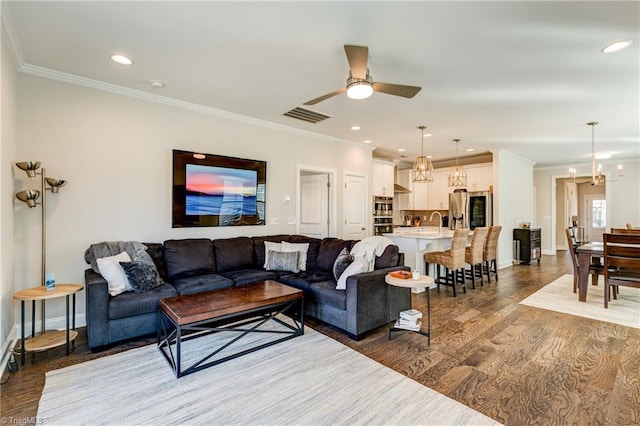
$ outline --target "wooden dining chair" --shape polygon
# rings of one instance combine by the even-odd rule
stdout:
[[[489,227],[475,227],[472,239],[470,246],[465,247],[465,262],[471,266],[467,276],[469,276],[472,282],[472,288],[476,289],[476,278],[480,277],[480,285],[483,286],[483,271],[482,273],[484,259],[483,257],[485,244],[489,231]]]
[[[636,229],[630,228],[611,228],[611,233],[614,234],[623,234],[640,235],[640,228]]]
[[[608,309],[608,305],[610,298],[610,286],[632,287],[640,289],[640,235],[628,234],[621,234],[603,233],[604,251],[604,275],[605,279],[604,298],[604,307]]]
[[[572,262],[573,268],[573,292],[576,293],[577,291],[579,276],[579,269],[578,256],[576,252],[576,247],[577,245],[572,237],[571,228],[566,228],[565,232]],[[599,275],[603,274],[604,268],[602,264],[596,262],[592,259],[589,269],[589,271],[592,277],[592,285],[597,285]]]
[[[499,240],[499,236],[501,232],[502,226],[498,225],[494,225],[489,228],[489,232],[486,240],[483,254],[483,258],[485,265],[485,273],[487,276],[488,283],[491,283],[491,273],[494,273],[495,280],[498,281],[497,254],[497,247]]]

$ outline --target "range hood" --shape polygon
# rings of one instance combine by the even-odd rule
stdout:
[[[408,189],[397,183],[399,179],[398,178],[398,173],[399,169],[398,165],[395,165],[394,170],[395,168],[395,175],[394,190],[394,194],[407,194],[412,192]]]
[[[401,184],[394,183],[394,193],[399,194],[407,194],[412,192],[408,189],[400,185]]]

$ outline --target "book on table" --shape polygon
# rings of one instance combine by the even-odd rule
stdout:
[[[410,310],[401,311],[399,316],[401,320],[402,319],[409,320],[414,322],[421,318],[422,318],[422,312],[416,309],[408,309]]]
[[[394,326],[394,328],[404,329],[409,330],[415,331],[419,331],[421,328],[422,323],[418,320],[414,322],[410,321],[403,321],[399,318],[396,322]]]

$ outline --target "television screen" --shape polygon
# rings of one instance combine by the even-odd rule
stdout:
[[[253,225],[265,224],[266,162],[222,156],[174,150],[173,155],[173,227],[222,226]]]

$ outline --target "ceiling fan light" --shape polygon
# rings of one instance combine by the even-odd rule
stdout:
[[[352,82],[348,86],[347,91],[347,95],[349,98],[358,100],[367,98],[371,96],[373,92],[373,89],[371,83],[365,80],[360,80]]]

